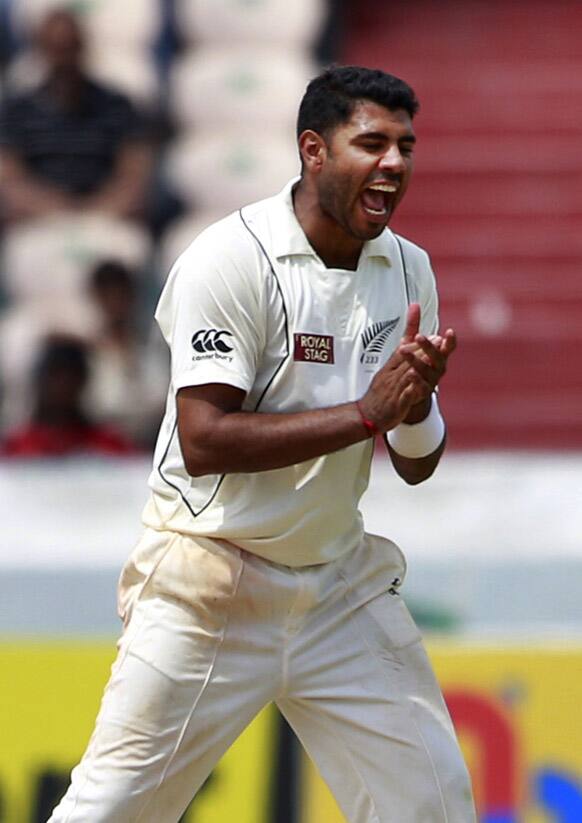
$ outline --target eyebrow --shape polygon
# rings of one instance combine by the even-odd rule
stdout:
[[[385,140],[388,136],[383,132],[365,132],[357,135],[354,139],[370,139]],[[404,135],[400,137],[398,142],[403,142],[416,143],[417,139],[415,135],[411,133]]]

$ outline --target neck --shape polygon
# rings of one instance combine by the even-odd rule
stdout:
[[[349,235],[337,222],[322,211],[319,202],[316,191],[308,183],[305,178],[301,178],[293,193],[293,203],[296,216],[310,244],[327,267],[356,270],[364,242]]]

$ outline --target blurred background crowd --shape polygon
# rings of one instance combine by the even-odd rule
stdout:
[[[483,823],[578,823],[582,818],[582,716],[579,711],[582,622],[582,157],[582,4],[575,0],[0,0],[0,628],[3,695],[0,717],[5,743],[0,758],[0,822],[42,821],[86,742],[111,656],[112,644],[96,649],[96,637],[116,635],[115,580],[139,530],[147,474],[167,389],[168,355],[151,315],[172,262],[205,225],[239,207],[278,191],[299,169],[294,133],[297,105],[309,78],[330,61],[379,67],[407,79],[421,99],[414,179],[391,227],[429,250],[439,282],[441,324],[455,327],[461,340],[440,394],[448,427],[448,452],[434,480],[412,490],[395,480],[379,447],[363,509],[368,530],[395,538],[409,558],[408,600],[420,625],[457,639],[455,647],[430,645],[438,671],[461,728],[469,733],[467,751]],[[331,823],[339,819],[312,779],[309,798],[291,802],[289,761],[280,770],[281,807],[269,816],[255,811],[267,788],[256,782],[271,764],[242,779],[244,763],[234,755],[233,769],[219,767],[221,778],[185,819],[207,823]],[[66,740],[62,731],[76,705],[80,711]],[[67,658],[61,639],[82,638]],[[248,749],[252,761],[266,751],[264,742]],[[251,785],[255,800],[238,801]]]
[[[275,192],[298,169],[293,127],[298,98],[319,64],[335,58],[341,4],[321,1],[286,4],[190,2],[186,0],[128,0],[122,4],[101,0],[2,0],[0,143],[1,306],[0,311],[0,426],[4,456],[58,455],[78,450],[119,454],[152,447],[165,398],[167,358],[151,323],[152,306],[173,260],[203,226],[239,206]]]
[[[575,2],[511,2],[379,3],[372,0],[124,0],[0,0],[0,428],[5,454],[55,453],[74,444],[113,450],[151,447],[164,399],[166,356],[151,322],[152,307],[172,262],[202,227],[239,206],[271,194],[299,170],[293,132],[296,107],[306,83],[321,65],[334,61],[377,66],[407,78],[421,98],[418,163],[414,184],[394,223],[395,229],[430,249],[439,279],[444,322],[455,327],[464,341],[447,388],[452,447],[582,448],[582,387],[571,367],[582,338],[581,238],[582,182],[580,155],[582,92],[579,81],[580,10]],[[59,410],[44,396],[67,372],[76,373],[69,382],[82,383]],[[58,416],[69,417],[77,433],[59,444],[46,428]],[[106,437],[83,441],[82,426],[106,427]]]

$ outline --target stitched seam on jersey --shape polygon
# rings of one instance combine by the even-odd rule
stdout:
[[[231,596],[223,627],[215,648],[209,668],[203,684],[193,703],[191,708],[179,734],[175,745],[160,776],[157,785],[145,802],[143,806],[135,819],[135,823],[139,823],[144,813],[165,780],[168,771],[183,741],[195,710],[207,687],[214,671],[219,651],[221,649],[230,619],[231,610],[234,599],[237,595],[244,564],[241,556],[239,555],[240,564]]]
[[[398,235],[394,234],[399,250],[400,257],[403,271],[404,282],[406,294],[407,304],[410,305],[410,296],[408,279],[408,273],[405,259],[401,242]]]
[[[284,319],[285,337],[286,353],[272,375],[264,389],[255,406],[254,411],[257,411],[267,393],[279,372],[290,355],[289,330],[289,325],[288,314],[282,289],[274,267],[268,254],[258,236],[252,230],[244,219],[241,208],[239,212],[240,219],[247,230],[255,240],[268,263],[269,267],[274,278],[279,295],[282,303]]]
[[[264,389],[255,406],[254,411],[257,411],[277,375],[290,355],[288,314],[282,289],[273,265],[261,241],[249,227],[242,214],[242,210],[239,210],[240,219],[247,230],[255,240],[266,259],[274,278],[283,308],[286,352]],[[196,518],[208,508],[215,498],[225,478],[225,474],[221,475],[214,490],[206,503],[196,512],[180,488],[165,476],[162,469],[177,429],[177,419],[176,419],[165,450],[157,469],[159,475],[164,483],[176,491],[194,518]]]
[[[206,503],[196,512],[182,491],[178,486],[167,479],[163,473],[162,468],[169,452],[170,447],[177,430],[177,419],[176,419],[165,450],[161,460],[157,468],[158,473],[164,482],[178,493],[193,517],[196,518],[208,508],[213,501],[225,477],[224,473],[221,475],[214,490]]]
[[[444,823],[449,823],[449,819],[446,808],[443,791],[441,785],[433,758],[427,745],[418,723],[412,712],[409,713],[426,754],[430,765],[437,788],[443,813]]]

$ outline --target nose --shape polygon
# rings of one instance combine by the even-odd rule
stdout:
[[[380,170],[395,174],[402,174],[406,169],[405,160],[398,145],[393,143],[382,156],[379,163]]]

